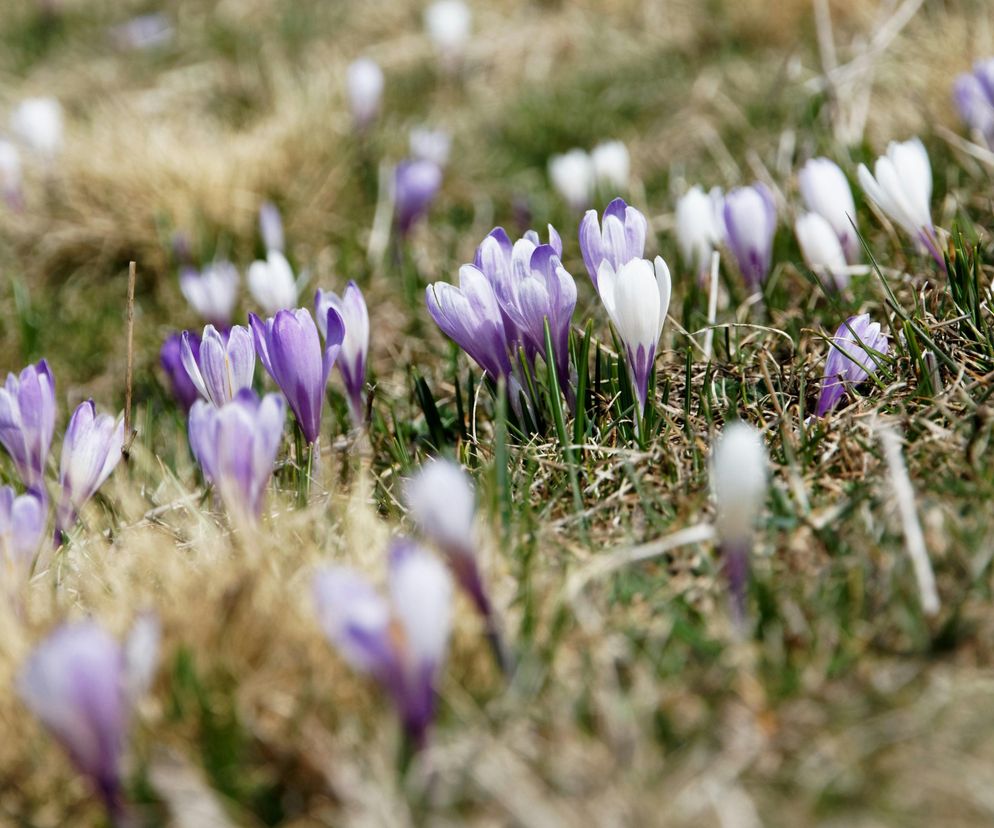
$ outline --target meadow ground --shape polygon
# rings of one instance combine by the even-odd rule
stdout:
[[[933,2],[698,0],[473,4],[473,36],[459,72],[442,71],[421,26],[422,4],[403,0],[177,0],[160,5],[176,26],[173,41],[151,51],[121,49],[107,31],[155,3],[6,0],[0,20],[0,110],[30,95],[56,95],[65,107],[65,151],[49,166],[26,164],[23,209],[0,214],[0,368],[6,373],[45,356],[56,375],[60,435],[73,406],[91,395],[105,411],[125,404],[127,262],[136,261],[134,447],[63,545],[0,612],[0,823],[27,826],[103,824],[100,803],[14,691],[14,678],[33,646],[61,621],[91,615],[121,634],[139,611],[155,610],[163,631],[157,679],[136,713],[127,754],[127,794],[142,825],[908,825],[989,825],[994,819],[994,464],[991,459],[994,322],[991,311],[994,155],[968,142],[949,98],[954,76],[994,50],[994,20],[987,0]],[[588,422],[566,421],[568,452],[553,427],[529,436],[509,426],[475,365],[436,329],[422,303],[423,284],[451,280],[492,227],[557,226],[579,291],[574,341],[593,319],[591,361],[615,351],[607,318],[583,269],[574,214],[548,184],[548,156],[616,137],[633,157],[628,199],[650,218],[649,252],[670,262],[674,293],[656,364],[654,432],[638,441],[615,414],[610,377],[591,388]],[[290,445],[258,531],[230,531],[187,450],[185,419],[164,388],[157,351],[168,332],[202,325],[179,294],[173,236],[185,233],[197,263],[227,256],[243,270],[262,253],[256,213],[265,198],[282,210],[290,261],[310,276],[304,295],[357,280],[371,316],[372,424],[367,435],[351,434],[337,378],[324,421],[320,478],[305,506],[296,502]],[[483,567],[518,666],[508,681],[494,667],[473,612],[460,597],[430,747],[401,773],[399,728],[386,697],[337,658],[315,621],[310,576],[319,562],[345,561],[382,580],[387,540],[408,528],[399,485],[423,458],[439,452],[462,461],[478,482]],[[708,300],[676,253],[673,205],[690,184],[731,187],[759,179],[774,189],[781,217],[762,303],[749,302],[735,269],[725,266],[711,359],[702,352]],[[772,462],[771,486],[755,540],[748,635],[735,634],[707,525],[714,515],[707,480],[712,438],[735,416],[761,427]],[[790,228],[798,206],[796,168],[814,154],[835,158],[852,180],[870,266],[839,295],[823,291],[805,268]],[[855,187],[856,165],[917,134],[931,153],[935,225],[964,235],[949,276],[912,248]],[[379,166],[404,157],[411,125],[441,125],[454,136],[441,194],[398,258],[372,244]],[[891,356],[863,389],[824,421],[809,421],[832,334],[846,316],[869,311],[891,337]],[[936,615],[924,614],[881,427],[898,430],[941,605]],[[382,116],[363,142],[355,138],[343,96],[345,66],[360,53],[375,57],[387,75]],[[237,321],[255,307],[244,289]],[[17,481],[12,464],[1,461],[4,483]]]

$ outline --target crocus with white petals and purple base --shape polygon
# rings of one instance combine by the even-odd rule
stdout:
[[[711,460],[711,481],[716,507],[715,527],[718,538],[722,569],[729,585],[733,620],[740,629],[744,626],[747,615],[746,603],[749,574],[749,560],[755,523],[764,503],[768,487],[768,459],[760,432],[751,425],[738,421],[728,424],[716,443]]]
[[[871,321],[868,313],[849,318],[838,330],[833,338],[825,370],[815,416],[824,417],[838,405],[849,387],[855,386],[867,379],[876,369],[889,350],[889,342],[879,323]]]
[[[671,282],[669,270],[662,258],[657,256],[653,262],[640,258],[629,261],[616,272],[608,261],[602,261],[598,275],[598,289],[605,308],[625,348],[629,374],[638,405],[639,420],[644,415],[648,394],[649,377],[652,371],[658,343],[665,321],[671,295]]]
[[[315,314],[322,337],[327,341],[327,322],[329,309],[334,309],[343,320],[345,333],[341,346],[341,352],[336,363],[345,388],[351,417],[354,426],[361,427],[366,421],[365,391],[370,332],[370,325],[367,307],[361,291],[354,281],[349,281],[341,297],[332,292],[319,289],[315,297]]]
[[[160,350],[160,364],[166,376],[170,390],[174,399],[184,412],[188,412],[196,400],[200,398],[200,394],[184,365],[182,356],[184,335],[188,336],[189,344],[195,360],[199,358],[200,336],[194,331],[185,331],[170,334],[164,342]]]
[[[452,609],[452,585],[444,566],[433,556],[409,541],[395,542],[389,557],[388,597],[384,597],[358,571],[342,566],[330,566],[317,571],[314,580],[314,595],[318,620],[329,641],[354,670],[371,675],[391,697],[400,716],[409,745],[416,751],[425,747],[435,708],[435,683],[444,661],[451,627]]]
[[[181,292],[195,312],[205,321],[220,329],[225,329],[230,326],[233,312],[237,300],[240,278],[237,270],[229,261],[218,261],[209,265],[199,272],[191,267],[182,267],[179,278]]]
[[[677,202],[675,216],[677,242],[685,265],[691,267],[700,281],[710,268],[712,255],[717,246],[724,242],[725,232],[723,215],[724,197],[720,188],[713,188],[708,194],[699,186],[693,186]]]
[[[643,214],[620,198],[615,198],[606,208],[600,222],[596,210],[588,210],[581,221],[579,228],[579,240],[583,260],[594,287],[598,290],[598,275],[601,264],[607,261],[615,272],[630,261],[643,258],[648,228],[647,220]]]
[[[45,502],[37,495],[30,492],[18,496],[12,487],[3,485],[0,489],[0,583],[16,587],[28,574],[45,534],[47,511]]]
[[[202,468],[205,478],[214,485],[229,514],[236,522],[251,524],[256,522],[261,514],[264,496],[282,439],[285,416],[285,401],[279,394],[269,394],[261,399],[249,388],[240,390],[231,401],[219,408],[200,400],[192,408],[189,420],[189,438],[192,453]]]
[[[849,281],[846,258],[843,248],[830,223],[818,213],[805,213],[799,217],[795,223],[795,232],[805,263],[818,276],[827,287],[839,290],[845,289]]]
[[[25,486],[38,493],[44,493],[44,472],[54,430],[56,409],[54,379],[46,360],[24,368],[19,375],[9,374],[5,384],[0,390],[0,442],[10,455]]]
[[[402,237],[407,236],[417,221],[426,214],[442,185],[442,171],[440,166],[432,161],[420,159],[414,159],[399,162],[394,170],[393,185],[394,213],[396,227]]]
[[[93,400],[88,400],[79,405],[74,412],[67,427],[62,448],[60,471],[60,484],[61,494],[56,513],[56,529],[64,533],[75,521],[79,511],[109,477],[120,461],[124,437],[123,419],[116,419],[108,414],[97,414]]]
[[[723,214],[727,244],[750,291],[758,293],[769,274],[772,261],[772,250],[777,221],[777,214],[773,195],[765,184],[758,183],[751,186],[733,189],[725,196]]]
[[[930,207],[932,188],[932,175],[927,151],[919,139],[915,138],[904,142],[889,142],[885,155],[876,159],[873,175],[863,163],[858,167],[858,179],[866,194],[885,215],[901,227],[916,243],[919,249],[928,252],[941,268],[945,268],[944,260],[938,246],[938,241],[931,218]]]
[[[285,256],[279,250],[269,249],[266,260],[258,260],[252,263],[247,274],[247,280],[250,292],[268,316],[273,315],[279,311],[293,308],[297,304],[298,292],[297,284],[291,267]]]
[[[959,75],[954,84],[953,97],[961,117],[973,133],[979,136],[989,148],[994,149],[994,57],[975,62],[973,71]]]
[[[79,771],[89,778],[107,810],[112,824],[124,825],[126,816],[122,785],[121,764],[131,714],[138,697],[147,691],[157,659],[157,640],[147,636],[147,624],[135,624],[142,643],[137,667],[130,656],[139,654],[139,648],[130,642],[125,648],[96,622],[87,620],[59,627],[34,649],[23,666],[17,681],[17,690],[24,703],[66,751]]]
[[[250,323],[253,331],[257,353],[265,368],[283,392],[307,442],[312,445],[318,440],[328,377],[341,349],[345,334],[344,319],[334,308],[328,308],[326,316],[326,339],[323,347],[315,321],[305,308],[283,310],[264,322],[254,314],[250,314]]]
[[[195,340],[187,331],[182,334],[181,356],[185,370],[201,397],[219,407],[230,400],[243,388],[251,387],[254,371],[256,356],[252,333],[247,327],[235,326],[227,332],[219,332],[211,324],[204,329],[199,348],[195,348]]]
[[[809,211],[822,217],[831,227],[843,251],[848,265],[860,262],[860,251],[857,231],[855,203],[849,183],[843,171],[835,162],[823,157],[808,160],[798,173],[799,188],[806,207]]]

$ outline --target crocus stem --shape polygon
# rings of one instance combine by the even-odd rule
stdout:
[[[723,542],[719,548],[719,553],[721,557],[721,568],[728,583],[730,594],[730,606],[733,623],[739,632],[745,632],[747,621],[747,595],[749,575],[748,559],[749,555],[749,546],[748,541],[739,541]]]

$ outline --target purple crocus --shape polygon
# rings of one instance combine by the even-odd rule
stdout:
[[[879,323],[871,321],[868,313],[848,318],[834,335],[826,365],[815,416],[823,417],[836,407],[849,387],[861,383],[877,370],[879,360],[888,353],[889,345],[887,336],[882,331]]]
[[[342,566],[330,566],[317,571],[314,581],[314,594],[318,619],[326,637],[355,671],[372,675],[391,697],[398,711],[409,743],[416,750],[426,746],[428,730],[434,716],[436,679],[444,660],[451,626],[452,608],[451,580],[443,565],[433,556],[409,541],[397,541],[391,550],[389,562],[389,598],[384,598],[358,571]]]
[[[124,647],[96,622],[88,620],[59,627],[34,649],[21,670],[17,684],[18,692],[24,703],[66,750],[78,770],[89,778],[108,811],[112,824],[123,824],[125,813],[120,765],[132,709],[139,696],[147,691],[157,657],[157,637],[149,638],[147,624],[137,622],[133,634],[139,638]]]
[[[295,310],[283,310],[264,322],[254,314],[250,314],[250,323],[253,331],[257,353],[267,371],[283,392],[308,443],[315,444],[320,434],[321,419],[328,377],[342,346],[345,335],[345,325],[342,316],[333,308],[328,309],[326,317],[326,342],[322,348],[318,328],[307,309],[299,308]]]
[[[960,74],[956,79],[953,92],[954,100],[962,119],[971,130],[981,136],[990,148],[994,149],[994,57],[975,62],[972,72]]]
[[[768,275],[771,267],[773,241],[777,222],[777,212],[772,193],[762,182],[751,186],[733,189],[725,196],[723,213],[726,230],[726,242],[750,291],[758,291]]]
[[[587,210],[579,226],[579,236],[581,251],[585,265],[594,287],[598,289],[598,273],[602,262],[607,261],[615,272],[630,261],[643,258],[648,226],[645,216],[636,208],[628,206],[622,198],[616,198],[605,208],[601,222],[595,210]]]
[[[271,476],[281,441],[285,416],[285,402],[278,394],[268,394],[261,400],[250,388],[244,388],[219,409],[199,399],[193,406],[189,420],[189,437],[192,453],[201,466],[205,478],[214,485],[229,513],[239,522],[250,524],[256,522],[261,512],[264,494]]]
[[[79,511],[111,474],[120,460],[124,436],[124,421],[107,414],[97,415],[95,405],[91,399],[80,404],[73,413],[65,433],[61,454],[60,481],[61,494],[56,515],[56,529],[66,531],[76,519]]]
[[[26,366],[18,376],[9,373],[5,384],[0,390],[0,442],[10,455],[25,486],[39,493],[44,491],[43,480],[45,467],[54,431],[56,409],[54,379],[46,360],[42,359],[37,364]]]
[[[504,316],[490,281],[478,267],[466,264],[459,269],[459,287],[443,282],[436,282],[426,288],[426,303],[429,313],[442,331],[472,357],[495,381],[511,378],[511,364],[508,352],[508,338],[504,322]]]
[[[411,159],[400,162],[395,169],[393,183],[395,222],[401,236],[407,236],[416,221],[425,214],[439,191],[442,181],[442,169],[432,161],[421,159]]]
[[[183,333],[181,356],[184,368],[200,396],[216,406],[220,406],[231,400],[240,389],[251,387],[256,359],[252,332],[245,326],[235,326],[227,332],[219,332],[212,324],[205,327],[198,349],[194,336],[187,332]]]
[[[12,574],[16,583],[27,575],[44,536],[46,520],[46,506],[41,497],[31,492],[17,496],[11,486],[2,486],[0,490],[0,571],[2,580],[9,582]]]
[[[361,427],[365,421],[365,387],[367,362],[369,347],[370,327],[367,307],[361,291],[354,281],[349,281],[341,297],[330,291],[318,290],[315,297],[315,310],[317,323],[323,338],[327,339],[327,322],[329,309],[334,309],[344,322],[344,338],[341,345],[341,353],[336,363],[344,384],[353,423],[356,427]]]
[[[230,324],[238,293],[240,279],[237,269],[228,261],[217,261],[198,271],[188,266],[181,269],[179,279],[181,292],[195,312],[205,321],[221,329],[226,329]]]
[[[194,332],[173,332],[164,342],[160,350],[160,364],[166,376],[171,393],[184,412],[188,412],[192,405],[200,396],[197,387],[191,379],[182,361],[182,342],[184,336],[188,336],[191,349],[195,360],[199,358],[200,336]]]

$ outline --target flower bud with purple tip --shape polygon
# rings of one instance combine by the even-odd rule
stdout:
[[[27,576],[45,534],[47,510],[45,502],[37,495],[31,492],[17,496],[11,486],[2,486],[0,490],[0,583],[17,584]]]
[[[400,716],[409,744],[416,750],[425,747],[435,708],[435,684],[446,653],[452,618],[452,588],[450,578],[443,565],[434,557],[409,541],[397,541],[391,551],[389,562],[389,598],[385,598],[358,572],[344,566],[330,566],[317,571],[314,581],[314,594],[318,620],[329,641],[354,670],[372,675],[391,697]]]
[[[731,592],[733,619],[740,628],[745,623],[750,554],[755,523],[764,503],[768,487],[768,459],[759,431],[749,424],[738,421],[728,425],[717,441],[713,452],[711,466],[711,481],[716,507],[715,526],[719,542],[719,551],[723,570]]]
[[[183,349],[183,337],[188,336],[189,344],[195,360],[198,359],[200,344],[200,335],[191,331],[171,333],[164,342],[160,350],[160,364],[167,378],[170,392],[184,412],[188,412],[195,401],[200,398],[197,386],[193,382],[183,363],[182,353]]]
[[[218,261],[209,265],[199,272],[191,267],[182,267],[179,278],[181,292],[195,312],[205,321],[221,329],[226,329],[230,324],[234,308],[237,298],[240,278],[237,270],[229,261]]]
[[[207,325],[198,348],[194,338],[188,331],[182,334],[181,355],[184,368],[200,396],[216,406],[220,406],[231,400],[240,389],[251,387],[256,357],[252,334],[247,327],[235,326],[226,333],[217,331],[212,325]]]
[[[593,285],[598,290],[598,274],[602,263],[607,261],[615,272],[630,261],[643,258],[648,226],[645,216],[636,208],[628,206],[622,198],[615,198],[604,211],[602,221],[598,221],[596,210],[588,210],[581,221],[579,228],[579,238],[582,256]]]
[[[315,299],[315,314],[322,337],[327,339],[327,322],[329,309],[334,309],[344,321],[344,338],[341,345],[341,352],[336,363],[346,391],[353,426],[360,427],[366,422],[365,392],[367,361],[369,348],[370,328],[367,306],[361,291],[354,281],[350,281],[341,297],[330,291],[318,290]]]
[[[772,250],[777,221],[777,213],[772,193],[762,182],[751,186],[733,189],[725,196],[723,215],[726,232],[726,242],[736,261],[749,290],[755,292],[759,290],[769,274],[772,260]]]
[[[822,418],[835,408],[844,396],[848,387],[858,385],[875,372],[880,362],[888,353],[889,342],[879,323],[871,321],[869,313],[848,318],[833,336],[815,415]]]
[[[625,348],[629,374],[638,405],[640,415],[644,414],[648,393],[649,378],[653,368],[657,345],[666,319],[671,293],[671,281],[668,267],[662,258],[657,256],[654,262],[639,258],[624,264],[616,273],[608,260],[601,262],[598,278],[599,293],[606,310]]]
[[[418,219],[425,215],[436,196],[442,184],[442,169],[432,161],[420,159],[413,159],[399,162],[394,170],[393,183],[394,217],[397,228],[401,236],[407,236]]]
[[[241,523],[254,524],[261,513],[264,495],[273,471],[275,461],[282,439],[285,411],[285,402],[278,394],[269,394],[261,399],[250,389],[246,388],[238,392],[231,401],[217,408],[201,400],[194,404],[190,414],[188,430],[191,450],[202,469],[205,478],[213,484],[232,518]]]
[[[123,419],[116,419],[108,414],[97,415],[93,400],[87,400],[76,408],[67,427],[62,448],[60,471],[60,484],[61,494],[56,514],[56,529],[64,532],[75,522],[79,511],[107,479],[119,463],[124,439],[124,428]]]
[[[313,444],[318,440],[328,376],[341,350],[345,335],[345,324],[341,315],[333,308],[328,308],[326,316],[326,339],[323,348],[315,321],[306,309],[300,308],[293,310],[282,310],[264,322],[254,314],[249,315],[258,355],[267,371],[283,392],[308,443]]]
[[[0,442],[10,455],[25,486],[39,493],[44,491],[44,472],[54,430],[56,409],[54,379],[46,360],[42,359],[36,364],[27,366],[17,376],[9,373],[5,384],[0,390]]]
[[[136,623],[140,638],[125,648],[95,621],[88,620],[60,626],[32,651],[18,676],[17,691],[24,703],[66,751],[79,771],[89,778],[108,811],[112,824],[124,824],[125,808],[122,787],[121,763],[131,714],[138,696],[146,691],[157,659],[158,639],[147,636],[147,623]],[[134,672],[132,656],[139,654],[136,644],[142,644],[140,663],[142,676]]]

